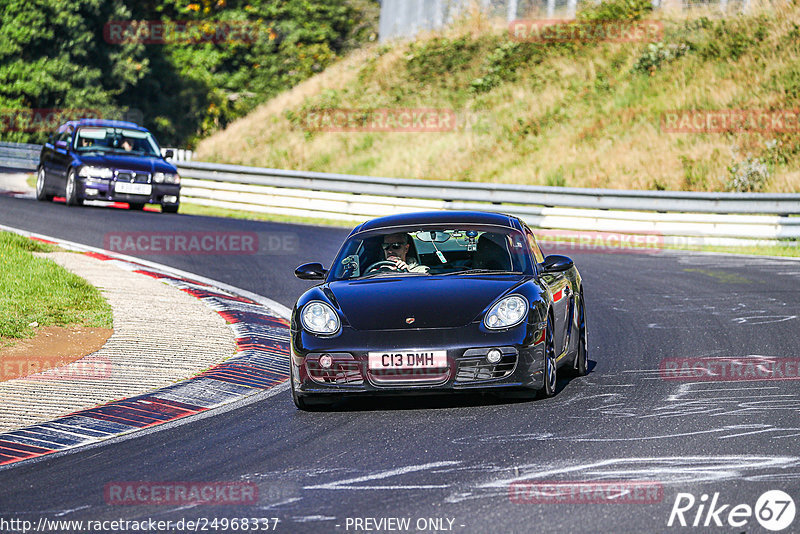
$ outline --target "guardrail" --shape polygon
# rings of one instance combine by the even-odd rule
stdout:
[[[800,194],[742,193],[711,193],[590,189],[374,177],[273,169],[177,160],[176,164],[182,177],[182,199],[195,204],[240,210],[337,220],[358,221],[377,216],[423,210],[455,210],[468,209],[498,211],[519,216],[534,227],[555,230],[612,232],[634,234],[659,234],[667,244],[692,244],[692,238],[702,238],[704,244],[741,244],[742,238],[764,242],[800,238],[800,217],[792,216],[800,213]],[[28,170],[35,169],[39,146],[0,143],[0,165],[12,160],[23,169],[26,155],[29,159],[35,146],[35,158],[27,160]]]
[[[35,171],[42,145],[16,143],[0,142],[0,167],[25,171]]]
[[[519,216],[533,226],[546,229],[658,234],[669,244],[692,244],[691,238],[706,238],[704,244],[741,244],[741,238],[770,241],[800,238],[800,217],[789,216],[800,213],[800,194],[730,193],[709,193],[588,189],[387,178],[272,169],[200,162],[178,163],[183,180],[182,197],[191,202],[208,206],[290,215],[354,221],[377,216],[428,209],[437,210],[473,209],[497,211]]]

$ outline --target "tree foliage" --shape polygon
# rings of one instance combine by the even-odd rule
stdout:
[[[345,52],[374,37],[379,7],[376,0],[146,0],[125,3],[120,0],[5,0],[0,12],[0,111],[4,116],[3,140],[41,142],[47,131],[26,131],[9,124],[8,116],[19,110],[36,109],[98,110],[103,117],[129,117],[152,129],[164,145],[188,145],[253,109],[256,105],[320,71]],[[252,40],[221,39],[216,42],[166,42],[148,45],[134,38],[120,42],[109,39],[103,28],[112,21],[140,21],[189,22],[212,31],[224,24],[250,28]]]

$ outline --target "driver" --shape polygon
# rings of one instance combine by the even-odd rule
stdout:
[[[395,263],[395,270],[411,272],[426,273],[429,271],[429,267],[419,264],[415,257],[408,257],[408,253],[410,246],[408,234],[401,232],[384,236],[382,247],[386,260],[391,261]]]

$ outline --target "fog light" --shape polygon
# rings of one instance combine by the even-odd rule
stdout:
[[[332,366],[332,362],[333,362],[332,358],[329,354],[325,354],[320,357],[319,362],[321,367],[328,369]]]
[[[85,193],[90,196],[96,196],[98,193],[99,192],[95,189],[89,189],[88,186],[85,190]]]
[[[500,362],[502,355],[501,351],[497,349],[492,349],[488,351],[486,358],[488,362],[492,364],[496,364]]]
[[[166,203],[171,204],[177,203],[178,200],[177,196],[170,195],[168,196],[164,196],[162,200]]]

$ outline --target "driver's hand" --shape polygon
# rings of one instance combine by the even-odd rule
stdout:
[[[408,271],[410,269],[409,268],[406,262],[397,257],[389,257],[388,260],[394,262],[396,270]]]

